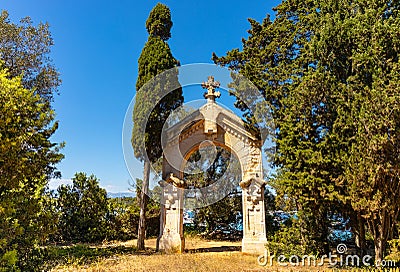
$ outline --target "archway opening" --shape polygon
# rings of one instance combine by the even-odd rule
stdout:
[[[225,146],[217,145],[210,141],[205,141],[195,147],[185,156],[187,159],[182,171],[187,190],[185,190],[184,203],[184,229],[185,235],[195,236],[220,241],[219,245],[225,246],[224,241],[240,241],[243,236],[242,191],[239,184],[242,179],[242,175],[240,161],[233,151]],[[187,244],[189,251],[191,246],[196,246]]]

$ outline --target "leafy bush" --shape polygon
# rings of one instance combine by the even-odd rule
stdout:
[[[305,249],[301,243],[301,235],[297,220],[289,220],[286,225],[282,224],[279,230],[271,237],[268,240],[267,246],[270,252],[277,256],[283,255],[288,258],[293,255],[300,256],[305,255]]]
[[[396,261],[396,263],[399,263],[400,261],[400,239],[393,239],[388,242],[390,247],[390,253],[386,258],[386,259]]]
[[[61,185],[58,189],[58,208],[60,212],[59,232],[63,242],[98,242],[104,240],[107,236],[107,217],[109,210],[106,190],[99,187],[98,179],[94,175],[88,176],[84,173],[77,173],[72,180],[73,185]]]

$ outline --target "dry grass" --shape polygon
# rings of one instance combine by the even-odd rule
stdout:
[[[209,248],[228,247],[240,247],[241,245],[241,241],[234,242],[220,241],[214,241],[202,239],[198,237],[194,236],[192,237],[186,237],[185,240],[185,249],[192,251],[192,250]],[[147,248],[154,250],[155,250],[156,246],[156,239],[148,239],[145,244]],[[136,240],[129,240],[131,241],[118,243],[118,245],[131,246],[136,246]]]
[[[311,271],[322,271],[325,269],[310,267],[306,268],[292,267],[288,268],[278,267],[262,267],[257,264],[257,256],[240,253],[240,242],[231,242],[209,241],[196,238],[186,238],[186,253],[169,255],[155,252],[156,239],[151,239],[146,241],[147,250],[143,252],[139,252],[132,254],[117,255],[110,258],[98,261],[90,265],[80,266],[58,267],[53,270],[58,272],[65,271],[85,271],[89,272],[112,271],[124,272],[139,271],[222,271]],[[131,246],[136,244],[135,240],[117,244],[120,245]]]
[[[127,271],[242,271],[252,269],[260,269],[256,263],[256,259],[252,256],[246,256],[236,252],[225,252],[221,253],[190,253],[171,255],[156,254],[147,256],[142,255],[120,256],[119,258],[111,260],[105,260],[86,268],[74,268],[71,270],[61,270],[65,271],[120,271],[118,272]]]

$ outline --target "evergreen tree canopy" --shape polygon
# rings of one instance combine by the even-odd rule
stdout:
[[[148,39],[143,49],[138,62],[139,69],[136,87],[137,91],[133,116],[134,125],[132,139],[132,143],[136,158],[144,160],[147,154],[149,160],[153,162],[162,156],[161,138],[161,133],[163,126],[171,112],[180,106],[183,102],[182,90],[178,80],[178,70],[173,68],[178,66],[179,62],[174,58],[168,45],[163,39],[163,37],[154,32]],[[152,11],[150,15],[149,20],[153,14],[158,14],[160,7],[167,9],[170,15],[169,9],[164,5],[158,4]],[[156,105],[156,101],[159,101]]]
[[[164,41],[168,40],[171,36],[170,30],[171,30],[173,24],[171,20],[171,15],[170,10],[165,4],[158,3],[152,10],[146,22],[146,28],[150,36],[157,37],[161,38]]]
[[[250,19],[249,38],[243,40],[243,50],[236,49],[219,58],[214,54],[214,61],[238,71],[256,84],[264,94],[265,99],[270,105],[277,129],[275,165],[279,169],[274,183],[278,193],[284,199],[292,198],[299,213],[302,241],[306,250],[321,253],[327,250],[327,212],[358,213],[366,220],[374,237],[376,258],[381,260],[387,238],[391,236],[400,205],[399,201],[398,135],[400,131],[399,116],[399,45],[399,4],[392,1],[345,1],[285,0],[275,8],[276,18],[272,21],[268,16],[261,24]]]

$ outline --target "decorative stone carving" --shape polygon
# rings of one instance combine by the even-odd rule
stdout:
[[[239,183],[240,187],[243,189],[247,188],[252,184],[253,184],[259,188],[260,188],[264,187],[267,183],[263,180],[260,178],[256,176],[256,177],[251,176],[251,177],[246,178]]]
[[[176,177],[175,177],[173,173],[170,173],[170,175],[166,181],[166,182],[171,184],[175,186],[176,187],[180,188],[184,188],[186,185],[185,181],[180,179]]]
[[[220,83],[217,81],[215,81],[213,76],[209,76],[207,82],[203,82],[201,86],[202,86],[203,89],[207,89],[207,91],[204,95],[204,96],[208,101],[209,102],[215,102],[215,99],[220,97],[220,92],[215,92],[215,89],[220,87]]]

